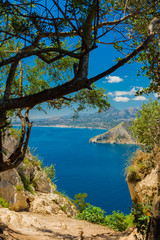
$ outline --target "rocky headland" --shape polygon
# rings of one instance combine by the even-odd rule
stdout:
[[[115,144],[113,143],[122,144],[136,144],[132,137],[130,129],[131,123],[132,122],[122,122],[116,126],[108,131],[102,134],[98,135],[94,137],[89,140],[90,143],[108,143]]]

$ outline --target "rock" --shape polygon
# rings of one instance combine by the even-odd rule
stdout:
[[[18,211],[27,210],[37,213],[58,214],[66,215],[72,217],[76,215],[77,213],[76,207],[66,198],[61,195],[55,194],[55,186],[51,184],[51,180],[48,177],[45,172],[41,167],[41,164],[37,161],[27,149],[27,152],[23,162],[15,169],[10,170],[0,173],[0,195],[4,200],[10,204],[12,210]],[[11,134],[8,139],[6,135],[3,141],[4,147],[8,151],[8,148],[12,152],[16,146],[17,140]],[[10,153],[6,152],[7,155],[10,155]],[[11,144],[13,140],[13,145]]]
[[[29,206],[26,194],[23,188],[23,184],[20,177],[15,169],[0,173],[0,196],[11,205],[12,209],[16,211],[19,211],[27,209]]]
[[[68,200],[66,198],[55,193],[51,193],[47,194],[43,193],[37,193],[35,197],[33,202],[31,203],[30,210],[31,212],[38,213],[56,214],[60,214],[65,215],[72,217],[76,216],[77,212],[76,207]]]
[[[157,167],[153,169],[152,169],[151,173],[146,176],[145,178],[140,181],[133,183],[132,183],[127,180],[128,185],[130,192],[131,198],[134,203],[139,202],[145,202],[149,200],[152,202],[157,192]]]
[[[33,176],[33,180],[32,180],[36,191],[38,191],[46,193],[50,193],[51,191],[51,184],[44,171],[40,170],[42,171],[35,170]]]

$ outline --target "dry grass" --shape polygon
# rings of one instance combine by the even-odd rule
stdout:
[[[141,150],[137,150],[137,152],[131,157],[129,165],[126,169],[127,179],[130,182],[136,182],[141,180],[142,179],[151,172],[152,169],[155,168],[160,158],[160,148],[158,147],[156,147],[152,152],[148,153]]]

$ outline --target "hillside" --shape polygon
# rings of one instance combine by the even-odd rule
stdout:
[[[90,143],[112,143],[127,144],[135,144],[135,142],[132,138],[131,136],[131,132],[129,128],[130,128],[131,124],[131,122],[122,122],[115,127],[104,133],[94,137],[89,140]]]
[[[52,239],[67,240],[71,239],[76,240],[104,240],[102,239],[111,240],[134,240],[134,235],[137,234],[135,228],[130,228],[124,232],[117,232],[106,227],[75,219],[77,213],[77,209],[69,199],[57,191],[55,185],[51,183],[51,181],[42,167],[40,162],[28,150],[24,160],[18,167],[19,168],[0,173],[0,230],[0,239],[7,240],[37,240],[35,239],[43,240]],[[4,149],[7,149],[6,154],[13,151],[17,144],[17,140],[14,130],[10,136],[6,135],[3,140],[3,145]]]
[[[110,107],[106,112],[100,113],[84,114],[80,114],[78,118],[77,119],[73,119],[73,115],[64,116],[60,117],[49,118],[36,120],[37,119],[33,120],[33,125],[36,126],[60,126],[73,127],[92,128],[98,128],[109,129],[115,126],[123,121],[131,121],[135,116],[139,109],[130,107],[128,109],[122,110],[118,110],[113,107]]]

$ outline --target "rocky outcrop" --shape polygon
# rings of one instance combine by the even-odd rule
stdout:
[[[30,211],[36,213],[53,214],[57,214],[66,215],[70,217],[72,217],[76,216],[77,212],[76,207],[66,198],[58,193],[54,192],[49,194],[43,193],[37,193],[35,197],[33,202],[31,202]]]
[[[158,149],[151,152],[149,153],[138,150],[134,157],[132,157],[132,162],[130,166],[128,168],[127,178],[126,178],[132,200],[134,203],[141,202],[152,202],[157,193],[157,185],[158,175],[157,177],[158,169],[158,165],[160,154],[160,149]]]
[[[131,125],[131,123],[129,122],[123,122],[121,123],[115,127],[111,129],[107,132],[94,137],[89,140],[90,143],[108,143],[129,144],[135,144],[135,142],[132,138],[131,136],[131,132],[129,128]]]
[[[146,202],[150,201],[152,202],[157,192],[157,168],[153,168],[155,169],[152,169],[151,173],[146,176],[145,178],[140,181],[134,182],[130,182],[127,178],[127,181],[131,197],[131,198],[134,203],[139,202]]]
[[[27,152],[24,161],[15,169],[10,170],[0,173],[0,197],[4,202],[8,202],[11,209],[15,211],[19,211],[26,210],[37,213],[58,214],[63,214],[71,217],[77,215],[77,210],[75,206],[65,197],[57,192],[55,186],[48,177],[45,171],[41,167],[40,161],[35,158],[28,150]],[[17,142],[16,138],[11,135],[9,137],[5,137],[3,143],[4,148],[6,151],[6,155],[8,155],[13,151],[16,146]]]

